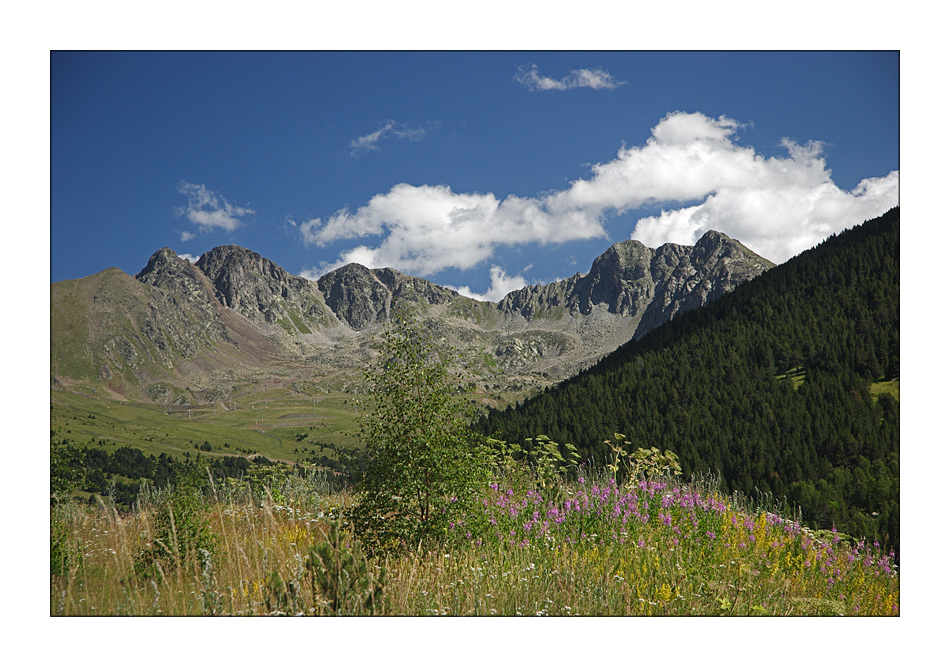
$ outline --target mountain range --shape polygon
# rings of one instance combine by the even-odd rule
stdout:
[[[257,253],[236,245],[216,246],[192,264],[166,247],[154,253],[137,276],[112,268],[85,278],[51,284],[51,384],[60,387],[84,386],[114,397],[186,405],[230,399],[257,382],[288,386],[332,373],[354,378],[376,352],[376,339],[396,309],[411,308],[438,343],[459,349],[463,365],[458,369],[485,403],[533,391],[571,376],[633,338],[637,339],[678,314],[706,304],[775,266],[738,242],[712,230],[692,246],[665,244],[653,250],[634,240],[616,243],[594,261],[589,272],[544,285],[528,286],[510,293],[497,303],[474,300],[446,287],[387,268],[375,270],[351,263],[312,281],[292,274]]]

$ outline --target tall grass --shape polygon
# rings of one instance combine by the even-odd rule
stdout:
[[[545,500],[531,485],[501,479],[486,490],[479,511],[453,526],[440,549],[416,550],[368,563],[370,570],[387,571],[385,614],[409,616],[786,615],[899,615],[899,579],[893,557],[876,546],[843,538],[833,531],[816,533],[776,511],[775,504],[719,494],[715,478],[684,484],[665,479],[621,488],[605,475],[588,474]],[[168,567],[150,578],[136,571],[136,559],[155,539],[156,515],[167,505],[160,493],[146,498],[130,513],[120,514],[106,504],[91,507],[68,504],[52,508],[50,560],[59,559],[51,574],[51,615],[331,615],[331,602],[317,585],[309,561],[311,548],[325,541],[329,525],[353,499],[345,493],[333,492],[324,477],[290,478],[277,488],[258,490],[237,483],[213,487],[204,498],[203,515],[215,548],[182,555],[180,567]],[[361,556],[351,537],[346,548]],[[342,613],[366,613],[356,605]]]
[[[303,560],[310,546],[323,540],[328,515],[332,517],[347,499],[333,494],[325,477],[313,474],[310,478],[290,477],[281,487],[258,490],[240,483],[213,486],[204,499],[203,517],[215,549],[178,554],[179,568],[160,563],[153,576],[143,576],[139,566],[143,554],[153,547],[157,537],[155,529],[159,514],[166,510],[169,490],[144,494],[132,512],[121,514],[104,502],[92,507],[68,503],[51,510],[51,555],[61,555],[59,572],[51,567],[51,615],[256,615],[276,611],[276,573],[285,581],[302,578]],[[302,597],[294,612],[317,613],[322,601],[312,599],[312,595]]]

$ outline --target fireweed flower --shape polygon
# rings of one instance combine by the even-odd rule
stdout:
[[[658,484],[640,481],[635,491],[623,491],[609,481],[582,487],[574,486],[571,497],[546,503],[536,489],[519,493],[503,487],[493,488],[489,503],[483,505],[485,532],[480,536],[475,530],[467,533],[457,519],[454,528],[460,538],[464,534],[471,544],[477,538],[511,549],[573,549],[578,544],[614,544],[643,549],[676,551],[705,535],[709,549],[755,558],[750,576],[775,576],[780,572],[813,572],[813,584],[833,598],[840,592],[832,588],[846,583],[838,569],[867,568],[866,575],[897,578],[897,569],[881,551],[863,543],[852,552],[818,541],[799,524],[770,513],[762,513],[752,517],[729,507],[720,496],[702,497],[699,493],[683,491],[674,487],[661,492]],[[889,613],[894,598],[882,595],[880,604],[872,604],[873,613]],[[663,527],[671,532],[663,542],[656,542]],[[854,596],[845,591],[845,598],[853,605]],[[840,568],[832,565],[837,560]]]

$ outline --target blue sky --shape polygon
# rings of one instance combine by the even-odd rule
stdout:
[[[133,275],[162,246],[194,259],[215,246],[234,243],[252,249],[295,274],[313,278],[348,261],[399,269],[492,301],[525,284],[545,283],[588,270],[593,259],[615,242],[635,237],[653,248],[665,242],[692,243],[708,229],[721,230],[777,263],[898,203],[899,137],[899,55],[895,52],[673,52],[490,51],[473,52],[52,52],[50,59],[51,281],[79,278],[115,265]]]

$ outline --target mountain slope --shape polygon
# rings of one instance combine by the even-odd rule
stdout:
[[[768,492],[800,504],[807,520],[899,544],[899,407],[890,394],[877,395],[875,383],[899,377],[899,208],[841,234],[750,281],[702,309],[693,310],[628,343],[590,369],[524,402],[520,407],[490,412],[478,428],[515,442],[544,433],[559,442],[573,442],[587,459],[602,460],[609,454],[603,441],[623,432],[634,447],[656,447],[677,452],[686,474],[719,471],[729,490]]]
[[[68,386],[77,382],[89,383],[115,395],[148,398],[163,403],[197,401],[189,388],[195,379],[214,376],[220,369],[265,366],[279,351],[273,342],[239,316],[220,305],[214,297],[208,279],[168,249],[154,255],[141,281],[113,268],[83,279],[55,283],[51,289],[51,373],[55,383]]]

